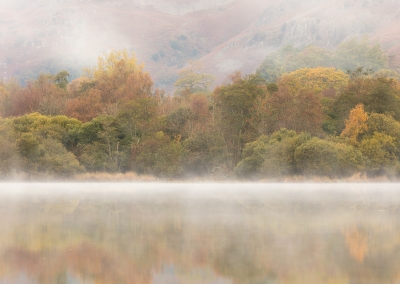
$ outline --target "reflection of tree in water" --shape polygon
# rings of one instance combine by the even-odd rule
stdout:
[[[19,208],[12,218],[4,214],[0,215],[0,272],[0,276],[18,275],[23,272],[39,283],[67,283],[67,276],[71,275],[77,279],[99,283],[152,283],[154,275],[161,275],[164,264],[173,265],[180,283],[201,283],[198,279],[207,279],[206,283],[212,283],[213,278],[221,277],[235,283],[364,283],[369,279],[377,283],[392,283],[398,276],[398,267],[400,260],[399,226],[385,214],[386,229],[382,229],[382,219],[363,219],[354,226],[354,220],[350,220],[346,230],[342,231],[344,222],[335,220],[335,214],[319,213],[305,213],[300,209],[260,209],[262,202],[253,205],[244,200],[245,206],[232,207],[230,212],[217,210],[219,204],[214,204],[209,213],[200,208],[195,214],[180,201],[157,199],[151,201],[129,202],[124,200],[84,200],[68,203],[64,201],[47,206],[16,204],[0,204],[0,214],[9,207]],[[191,277],[197,277],[197,281],[189,281]],[[225,200],[226,209],[230,206]]]
[[[345,240],[351,256],[357,261],[361,263],[365,261],[364,260],[366,254],[368,250],[368,236],[356,227],[352,228],[344,231]]]

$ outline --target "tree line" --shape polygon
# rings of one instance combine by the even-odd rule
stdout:
[[[398,176],[400,171],[400,84],[392,72],[367,70],[360,67],[349,73],[333,67],[309,67],[283,73],[273,80],[266,79],[260,71],[246,76],[238,72],[231,75],[228,81],[212,90],[213,76],[201,72],[201,67],[195,62],[181,72],[173,97],[154,87],[151,77],[133,55],[125,51],[115,51],[99,57],[96,67],[85,70],[85,74],[69,83],[66,70],[55,75],[43,74],[23,87],[15,81],[0,82],[0,172],[3,177],[22,176],[36,178],[51,176],[65,178],[86,172],[101,172],[116,173],[133,172],[167,178],[184,178],[197,176],[252,179],[274,178],[297,175],[339,178],[361,173],[371,176]]]

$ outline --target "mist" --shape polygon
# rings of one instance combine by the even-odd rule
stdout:
[[[231,73],[238,70],[245,74],[254,72],[268,54],[286,45],[292,45],[299,48],[312,44],[326,48],[332,49],[346,39],[367,35],[371,40],[381,43],[384,49],[392,53],[400,47],[393,39],[396,33],[400,7],[393,1],[378,2],[372,1],[301,1],[297,0],[273,1],[250,0],[196,1],[97,1],[93,0],[79,1],[61,1],[38,0],[34,1],[2,1],[0,5],[1,20],[0,57],[0,74],[3,79],[16,77],[22,82],[33,79],[40,73],[56,73],[64,69],[69,71],[72,79],[80,75],[83,67],[90,67],[94,65],[98,56],[111,50],[127,50],[135,53],[139,61],[144,63],[157,86],[170,90],[179,71],[186,66],[190,60],[201,60],[205,72],[214,75],[217,83],[222,82]],[[377,9],[383,5],[386,9]]]
[[[135,283],[158,284],[171,283],[228,284],[251,283],[398,283],[400,198],[397,181],[400,174],[400,101],[399,67],[394,59],[400,52],[400,2],[390,0],[27,0],[0,0],[0,178],[0,283]],[[79,80],[83,68],[96,66],[98,55],[103,60],[93,76]]]
[[[354,184],[350,189],[341,184],[258,184],[112,184],[1,184],[2,189],[0,193],[1,257],[0,283],[37,283],[44,281],[56,283],[119,283],[123,278],[127,282],[140,280],[145,284],[182,283],[190,282],[205,284],[220,283],[233,284],[247,281],[280,283],[336,281],[340,283],[358,282],[366,279],[375,283],[391,283],[398,278],[398,227],[399,197],[396,184],[381,184],[380,190],[372,184]]]

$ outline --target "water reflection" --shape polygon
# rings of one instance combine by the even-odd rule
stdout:
[[[130,184],[43,184],[19,185],[3,184],[0,201],[0,283],[151,283],[156,284],[205,283],[209,284],[250,283],[396,283],[400,280],[400,195],[395,184],[381,186],[360,184],[337,185],[248,185]]]

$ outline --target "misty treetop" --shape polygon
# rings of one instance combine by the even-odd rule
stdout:
[[[125,51],[115,51],[99,57],[97,65],[85,71],[84,76],[68,82],[69,72],[62,71],[54,75],[43,74],[23,87],[13,80],[0,83],[0,170],[2,177],[43,178],[50,177],[69,178],[81,173],[120,173],[133,172],[165,178],[185,178],[199,176],[215,178],[266,179],[300,175],[309,177],[320,176],[339,178],[361,173],[370,176],[398,177],[400,172],[400,83],[394,70],[371,71],[360,67],[349,73],[331,66],[321,67],[318,63],[333,56],[329,51],[311,46],[301,51],[288,47],[278,52],[276,59],[286,63],[295,62],[304,56],[311,56],[315,65],[287,71],[273,65],[268,65],[269,70],[275,69],[276,78],[261,72],[272,57],[267,58],[255,74],[243,75],[238,72],[231,75],[228,81],[211,91],[213,76],[201,72],[201,64],[194,62],[181,72],[176,84],[177,90],[173,97],[154,87],[151,77],[133,55]],[[376,57],[375,68],[389,67],[377,57],[377,47],[368,45],[364,42],[351,41],[334,52],[342,56],[349,47],[369,48],[371,57]]]
[[[362,67],[365,71],[369,70],[373,71],[377,76],[384,75],[398,79],[400,78],[399,74],[390,69],[398,69],[396,57],[387,55],[378,43],[371,43],[367,37],[360,39],[352,38],[343,42],[337,46],[335,50],[331,50],[313,45],[306,46],[302,48],[298,48],[288,45],[272,53],[266,57],[257,70],[257,74],[269,82],[274,82],[285,73],[294,71],[303,68],[313,68],[322,66],[327,67],[332,67],[347,72],[356,70]]]

